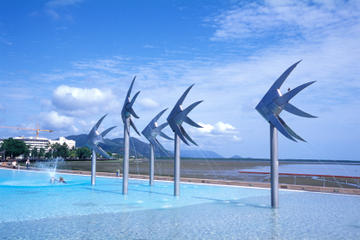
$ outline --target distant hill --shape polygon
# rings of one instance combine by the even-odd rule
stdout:
[[[138,157],[147,157],[150,155],[150,151],[149,144],[142,141],[136,138],[130,137],[130,155]],[[116,138],[114,139],[105,139],[106,144],[99,144],[103,149],[109,152],[116,153],[123,155],[124,150],[123,147],[123,138]],[[224,158],[215,152],[211,151],[193,150],[181,150],[181,156],[187,158]],[[76,147],[82,147],[86,145],[86,141],[87,135],[85,134],[81,134],[79,135],[75,135],[67,136],[66,138],[76,141]],[[155,157],[172,157],[174,152],[170,151],[164,152],[157,148],[155,148]]]
[[[130,137],[130,155],[131,155],[138,157],[150,156],[150,151],[149,144],[146,143],[136,138]],[[123,155],[124,151],[123,146],[123,142],[124,142],[123,138],[117,138],[113,139],[105,139],[105,144],[100,144],[101,147],[106,151]],[[82,134],[78,135],[72,135],[65,138],[70,139],[76,141],[76,147],[81,147],[86,146],[86,141],[87,135],[85,134]],[[170,156],[170,152],[164,152],[157,148],[155,148],[155,156],[158,157],[165,157]]]
[[[217,153],[213,151],[197,150],[181,150],[181,156],[187,158],[223,158],[223,156],[222,156]]]
[[[239,159],[243,158],[239,155],[233,155],[233,156],[229,158],[233,159]]]

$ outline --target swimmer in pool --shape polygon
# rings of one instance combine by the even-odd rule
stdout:
[[[58,181],[60,182],[58,183],[62,183],[66,184],[66,182],[63,177],[60,177]]]

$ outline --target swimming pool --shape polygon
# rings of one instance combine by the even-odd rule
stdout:
[[[270,190],[262,189],[194,184],[181,184],[181,197],[173,197],[173,184],[169,182],[158,182],[152,187],[148,186],[148,181],[130,179],[129,186],[129,193],[126,197],[121,194],[121,178],[98,177],[96,187],[90,186],[90,176],[69,175],[61,174],[68,184],[49,184],[49,174],[43,173],[0,169],[0,239],[360,239],[360,197],[356,196],[280,190],[280,208],[275,210],[270,208],[269,200]]]

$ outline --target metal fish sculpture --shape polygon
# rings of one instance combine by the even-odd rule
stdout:
[[[98,132],[98,129],[103,120],[107,115],[106,113],[102,118],[100,118],[96,124],[93,127],[87,136],[87,141],[86,145],[90,148],[92,149],[92,162],[91,181],[92,185],[95,185],[96,173],[96,153],[100,154],[106,158],[111,158],[106,151],[105,151],[97,144],[101,143],[105,143],[104,139],[105,135],[109,133],[110,131],[116,127],[116,126],[111,127],[107,129],[101,133]]]
[[[153,118],[150,122],[144,129],[142,132],[143,136],[145,136],[150,143],[150,154],[149,175],[149,184],[153,186],[154,180],[154,159],[155,161],[154,150],[155,146],[162,150],[163,152],[167,152],[157,139],[156,137],[160,135],[162,137],[169,140],[174,140],[168,136],[164,133],[162,131],[168,124],[169,123],[164,123],[158,126],[157,122],[162,115],[167,109],[164,109]]]
[[[198,101],[190,105],[184,109],[182,108],[182,104],[190,89],[195,85],[193,84],[185,91],[177,102],[167,118],[167,121],[174,133],[175,137],[174,146],[175,144],[174,150],[175,148],[174,155],[174,195],[179,197],[180,191],[180,138],[185,144],[189,145],[189,141],[195,145],[197,145],[186,132],[182,125],[183,121],[190,125],[199,128],[203,127],[196,123],[187,116],[196,106],[203,101]]]
[[[278,161],[278,137],[277,130],[281,132],[285,137],[293,141],[297,142],[297,140],[306,141],[292,130],[279,115],[284,110],[301,117],[314,118],[316,117],[301,110],[288,102],[302,90],[316,81],[307,82],[283,94],[279,91],[281,86],[300,61],[298,61],[287,69],[274,83],[255,108],[270,124],[270,148],[271,170],[271,204],[273,208],[277,208],[279,204],[278,195],[279,182]]]
[[[310,118],[316,118],[316,117],[301,110],[288,102],[302,90],[315,82],[315,81],[308,82],[297,87],[283,94],[280,92],[280,88],[289,75],[297,65],[301,61],[298,61],[287,69],[274,83],[256,107],[256,110],[271,124],[275,127],[286,137],[294,141],[300,140],[305,142],[306,141],[302,138],[291,129],[279,115],[281,113],[282,109],[298,116]]]
[[[190,105],[186,108],[183,111],[182,104],[183,102],[189,92],[194,85],[193,83],[182,95],[179,99],[170,113],[167,119],[167,121],[175,134],[180,137],[180,138],[185,144],[190,145],[189,142],[190,142],[197,146],[196,142],[192,140],[185,130],[182,125],[183,121],[190,125],[198,128],[202,128],[202,126],[201,126],[192,120],[187,116],[193,109],[203,101],[198,101]]]
[[[130,101],[130,96],[134,82],[135,82],[136,77],[135,75],[128,90],[124,103],[121,113],[122,119],[124,124],[126,124],[126,120],[129,119],[130,125],[140,137],[140,134],[131,118],[131,116],[132,116],[138,119],[139,117],[135,112],[133,109],[133,105],[140,92],[139,90],[136,94],[135,94],[131,100]],[[129,132],[129,128],[125,128],[127,129],[125,130]]]
[[[131,117],[132,116],[136,118],[140,118],[138,116],[133,109],[133,105],[136,99],[140,92],[139,90],[136,94],[135,94],[131,100],[130,101],[130,96],[134,82],[135,82],[136,76],[135,76],[132,81],[127,93],[121,113],[122,118],[124,125],[124,148],[123,169],[123,194],[126,195],[128,191],[128,183],[129,161],[129,152],[130,130],[130,126],[134,129],[136,133],[140,136],[140,134],[135,125]]]

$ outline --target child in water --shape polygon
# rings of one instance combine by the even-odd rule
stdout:
[[[63,177],[59,177],[58,181],[55,177],[51,177],[50,182],[51,184],[55,184],[57,182],[66,184],[66,182]]]
[[[59,183],[63,183],[66,184],[66,182],[63,177],[60,177],[59,179]]]

